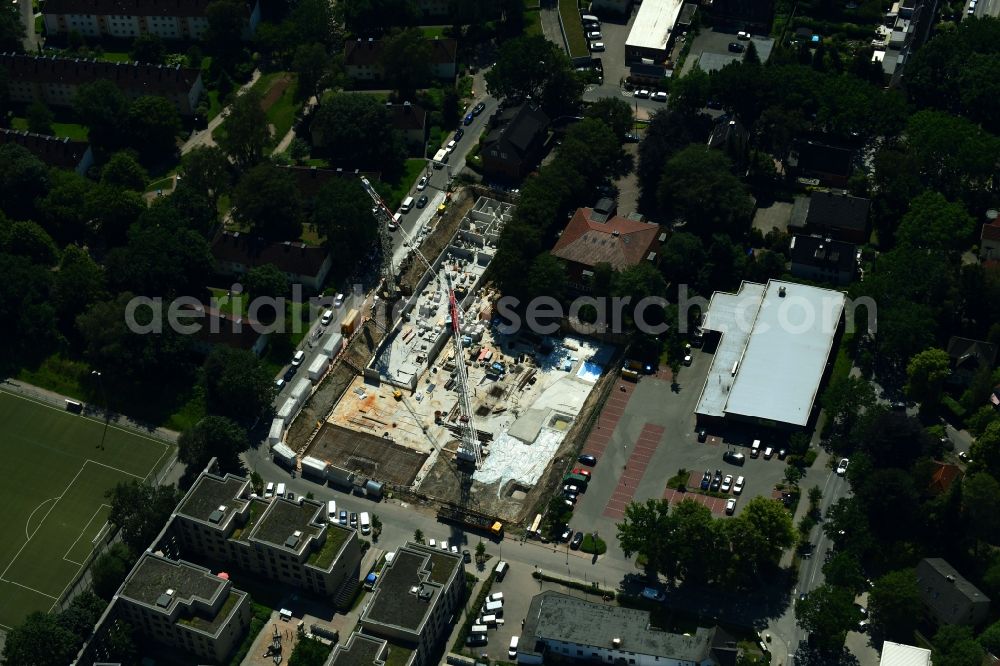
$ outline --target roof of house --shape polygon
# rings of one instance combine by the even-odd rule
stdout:
[[[249,486],[250,480],[229,474],[223,477],[206,472],[199,476],[177,508],[176,513],[200,521],[220,525],[225,524],[231,516],[240,511],[247,502],[242,496]]]
[[[190,17],[205,16],[205,9],[212,0],[47,0],[42,6],[44,14],[70,14],[132,16],[169,16]]]
[[[955,480],[962,476],[962,470],[957,466],[953,464],[934,461],[935,468],[932,474],[928,489],[935,494],[941,494],[948,491]]]
[[[703,663],[711,657],[720,664],[735,664],[736,651],[735,644],[729,645],[732,639],[716,628],[698,628],[693,635],[682,635],[659,630],[651,625],[649,611],[619,607],[588,601],[550,590],[535,595],[530,603],[519,646],[519,651],[532,652],[539,641],[550,641],[595,648],[618,649],[626,652],[686,662]]]
[[[259,519],[250,535],[250,540],[265,542],[300,554],[308,541],[319,534],[323,527],[326,505],[317,501],[304,498],[295,501],[285,498],[275,498],[270,503],[263,516]]]
[[[358,633],[352,633],[346,642],[338,644],[326,666],[372,666],[378,662],[383,660],[384,652],[387,646],[387,641]]]
[[[844,193],[814,192],[810,199],[806,221],[806,225],[821,228],[846,229],[862,231],[868,228],[868,216],[871,202],[865,198],[855,197]]]
[[[714,292],[702,324],[704,330],[719,331],[722,335],[696,409],[697,414],[713,417],[722,417],[730,414],[802,426],[809,421],[844,308],[845,296],[842,292],[777,280],[771,280],[765,285],[745,281],[737,293]]]
[[[345,43],[345,64],[349,66],[355,66],[378,65],[380,61],[382,41],[371,38],[364,39],[359,38]],[[427,59],[427,63],[431,65],[448,64],[454,64],[457,56],[457,41],[449,38],[437,38],[426,40],[430,47]]]
[[[80,141],[28,132],[0,128],[0,144],[16,144],[20,145],[32,153],[46,164],[61,168],[75,169],[82,161],[89,147],[89,143],[85,141]]]
[[[844,272],[849,272],[856,268],[857,245],[812,235],[794,235],[790,243],[790,255],[792,263],[811,266]]]
[[[48,57],[11,53],[0,53],[0,67],[6,68],[10,80],[49,84],[80,85],[102,79],[107,79],[121,88],[142,94],[166,94],[189,93],[201,75],[200,69],[132,62],[114,62],[73,58]]]
[[[681,13],[684,4],[683,0],[648,0],[640,5],[626,41],[626,48],[659,49],[665,49]]]
[[[947,352],[953,364],[958,367],[974,361],[974,365],[984,365],[990,367],[994,365],[997,355],[997,345],[986,341],[971,339],[957,336],[953,336],[948,340]]]
[[[804,139],[795,141],[792,158],[789,162],[790,166],[796,166],[801,170],[821,173],[825,173],[847,177],[852,171],[855,151],[850,148],[833,145],[822,140]]]
[[[227,581],[212,574],[208,569],[183,561],[174,561],[158,555],[146,553],[135,566],[124,585],[121,592],[122,596],[136,602],[159,607],[168,613],[172,604],[197,598],[210,602],[228,585]],[[163,599],[162,595],[167,595],[170,590],[168,599]]]
[[[190,304],[181,304],[180,309],[182,318],[185,313],[190,313],[186,323],[201,325],[193,334],[195,338],[210,345],[223,344],[230,347],[251,351],[258,342],[265,330],[261,323],[248,317],[234,317],[215,308],[201,304],[197,306]]]
[[[660,229],[658,224],[639,221],[616,215],[602,222],[594,218],[592,208],[579,208],[569,222],[551,251],[554,256],[586,266],[593,267],[600,263],[608,263],[618,271],[637,264],[645,259],[656,241]]]
[[[730,146],[743,147],[750,137],[748,132],[738,117],[722,116],[714,125],[708,139],[708,147],[713,148],[726,148]]]
[[[881,655],[880,666],[931,666],[931,650],[914,646],[896,643],[889,641],[884,641]]]
[[[496,146],[502,151],[511,153],[512,158],[523,158],[532,148],[540,137],[544,137],[549,121],[548,117],[535,103],[527,102],[519,105],[500,110],[491,117],[489,123],[490,130],[482,142],[482,154]]]
[[[387,103],[387,107],[390,113],[392,123],[395,128],[402,131],[415,130],[423,130],[426,123],[427,112],[422,106],[408,102],[400,104]]]
[[[925,558],[919,562],[916,568],[919,590],[924,603],[928,605],[942,621],[949,623],[961,623],[965,621],[968,605],[976,603],[989,603],[989,598],[974,585],[963,577],[958,571],[942,558]]]
[[[982,227],[981,240],[1000,241],[1000,219],[999,219],[987,224]]]
[[[324,247],[309,246],[299,242],[268,242],[261,238],[237,232],[223,231],[216,236],[210,249],[215,260],[241,264],[249,268],[266,264],[273,264],[281,271],[292,275],[317,276],[329,256],[329,250]]]
[[[393,561],[384,568],[375,586],[372,599],[362,615],[361,620],[401,628],[409,632],[416,633],[420,631],[434,606],[439,600],[442,590],[456,572],[461,576],[462,560],[458,555],[413,543],[409,543],[396,551]]]

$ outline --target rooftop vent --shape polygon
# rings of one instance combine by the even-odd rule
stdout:
[[[784,286],[780,286],[778,292],[779,297],[784,298],[786,295],[786,289]]]
[[[284,544],[286,548],[287,547],[291,549],[297,549],[302,534],[301,531],[296,530],[292,535],[287,538]]]

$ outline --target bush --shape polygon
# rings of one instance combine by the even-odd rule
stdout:
[[[537,570],[532,573],[532,577],[539,580],[556,583],[588,594],[597,595],[608,598],[608,600],[615,600],[616,594],[614,591],[601,589],[596,582],[589,584],[589,585],[575,581],[568,580],[544,574]]]
[[[951,396],[946,395],[941,398],[941,405],[958,424],[960,424],[964,421],[966,414],[965,409]]]
[[[251,619],[248,633],[230,661],[230,666],[239,666],[249,652],[256,637],[270,620],[272,609],[258,603],[251,601]]]
[[[603,539],[600,538],[588,533],[585,536],[581,545],[581,550],[589,554],[603,555],[607,550],[607,546]]]

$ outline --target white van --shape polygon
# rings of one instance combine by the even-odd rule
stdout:
[[[368,512],[361,512],[359,518],[359,522],[361,529],[362,534],[369,534],[371,531],[371,525],[370,518]]]
[[[581,23],[601,23],[598,17],[594,15],[585,14],[581,16]]]
[[[503,592],[496,592],[488,596],[487,601],[494,601],[499,602],[502,604],[504,600]]]
[[[294,354],[291,365],[295,367],[301,366],[305,359],[305,353],[303,350],[299,350]]]
[[[390,231],[394,231],[397,228],[402,225],[402,213],[398,212],[394,214],[391,223],[390,221],[389,227]]]
[[[756,458],[760,455],[761,449],[761,441],[754,439],[752,445],[750,454],[752,458]]]
[[[276,497],[284,497],[285,493],[286,487],[284,483],[278,483],[276,491]]]
[[[471,634],[486,634],[488,630],[488,626],[481,624],[475,624],[471,626],[470,631]]]
[[[496,581],[502,581],[509,568],[508,564],[504,561],[500,561],[496,566],[494,572]]]
[[[413,197],[408,196],[402,203],[400,210],[404,213],[408,213],[414,206],[415,201],[414,201]]]
[[[264,498],[269,499],[274,496],[274,492],[275,486],[274,482],[268,482],[265,487]]]
[[[321,319],[321,323],[324,327],[330,324],[334,316],[334,311],[328,309],[322,314]]]
[[[484,615],[488,614],[492,614],[498,616],[502,614],[503,610],[503,603],[499,601],[488,601],[483,605],[482,611]]]
[[[510,641],[508,652],[508,657],[511,659],[516,659],[517,655],[517,651],[519,640],[519,636],[513,636]]]
[[[479,624],[487,625],[492,626],[496,625],[497,621],[497,616],[492,614],[484,615],[478,619]]]
[[[333,307],[338,309],[343,306],[345,298],[345,293],[338,293],[334,300]]]
[[[446,146],[446,149],[450,152],[454,151],[455,147],[457,146],[457,142],[454,140],[450,140]]]
[[[331,524],[337,522],[337,506],[335,500],[329,500],[328,503],[328,520]]]

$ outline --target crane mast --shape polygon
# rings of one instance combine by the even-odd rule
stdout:
[[[392,240],[389,226],[393,218],[392,213],[366,177],[362,176],[360,178],[363,187],[374,203],[372,212],[377,222],[378,234],[381,248],[382,260],[380,271],[382,279],[384,294],[387,298],[395,294],[395,270],[393,264]]]

